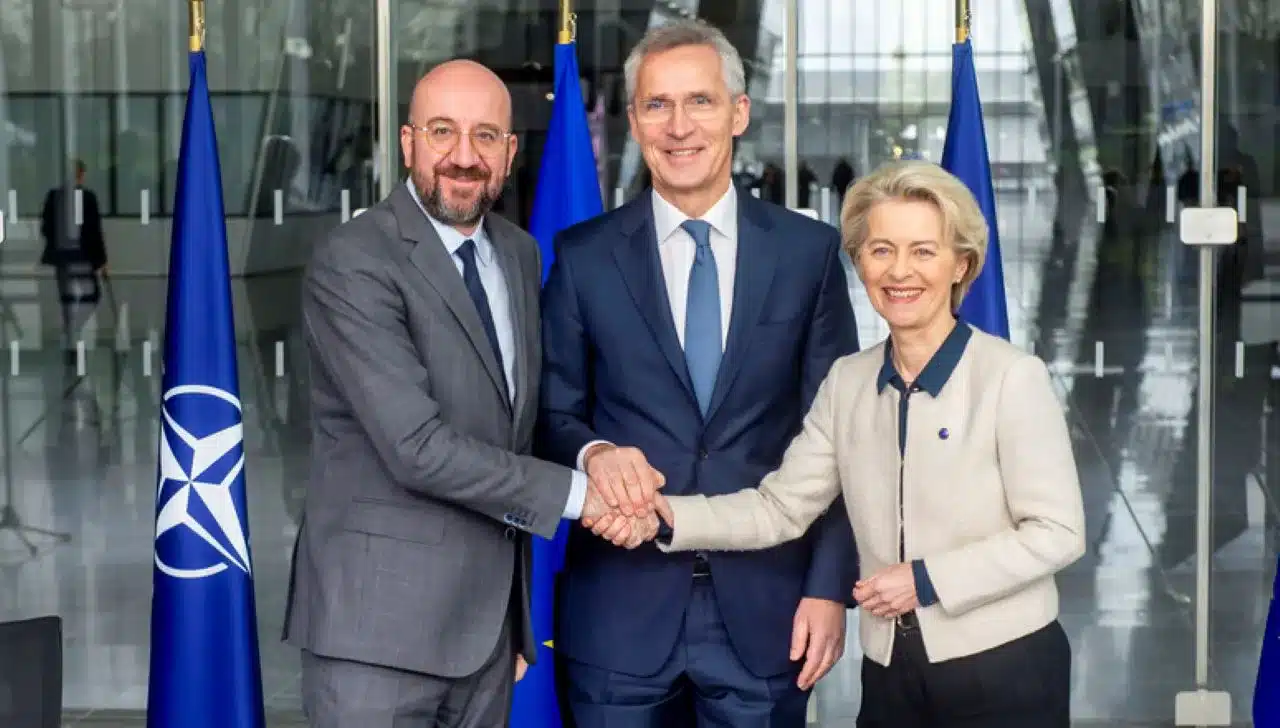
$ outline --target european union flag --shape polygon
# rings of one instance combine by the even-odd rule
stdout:
[[[170,257],[160,415],[148,716],[149,728],[261,728],[265,726],[244,476],[245,457],[220,169],[203,52],[189,54],[190,80],[180,151]]]
[[[553,240],[561,230],[602,213],[603,208],[595,157],[581,86],[575,43],[562,43],[555,46],[555,72],[554,103],[543,153],[534,203],[530,221],[530,232],[538,240],[542,255],[544,282],[554,258]]]
[[[555,47],[555,73],[554,102],[536,190],[530,228],[541,249],[544,282],[554,257],[554,240],[558,233],[568,227],[602,213],[603,207],[594,152],[580,82],[575,43],[560,43]],[[553,633],[555,579],[563,564],[568,525],[562,523],[553,540],[533,539],[532,627],[540,645],[537,661],[515,687],[511,723],[512,728],[561,728],[562,723],[555,685],[553,646],[549,638]]]
[[[1262,642],[1253,700],[1253,724],[1259,728],[1280,728],[1280,569],[1278,569],[1273,585],[1273,595],[1270,603]]]
[[[953,69],[951,105],[941,166],[964,182],[975,196],[987,222],[989,230],[988,248],[983,269],[963,301],[959,313],[962,319],[990,334],[1008,339],[1010,335],[994,193],[980,97],[971,43],[967,40],[953,45]]]

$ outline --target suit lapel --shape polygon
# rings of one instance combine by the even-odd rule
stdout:
[[[657,248],[657,241],[650,199],[646,193],[631,202],[630,218],[623,223],[622,230],[625,240],[614,249],[614,256],[625,284],[664,357],[692,400],[696,402],[684,355],[677,336]]]
[[[401,184],[391,195],[392,208],[403,237],[414,244],[409,256],[410,261],[440,296],[464,331],[472,347],[481,360],[493,383],[502,393],[506,391],[505,376],[492,351],[479,316],[453,261],[433,227],[405,187]]]
[[[725,350],[718,372],[716,383],[705,420],[709,422],[723,403],[747,356],[751,333],[769,293],[777,263],[778,248],[769,236],[772,225],[753,197],[740,194],[738,198],[738,236],[736,268],[731,316]]]

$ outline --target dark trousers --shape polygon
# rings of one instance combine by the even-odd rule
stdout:
[[[572,661],[567,664],[567,690],[576,728],[783,728],[804,728],[809,694],[796,686],[799,669],[771,677],[757,677],[742,664],[731,643],[716,602],[709,575],[697,577],[681,633],[671,657],[657,674],[646,676],[627,675]],[[626,639],[643,639],[643,635],[619,636],[619,649],[626,649]]]
[[[1057,621],[1022,638],[980,653],[930,665],[918,629],[898,629],[889,666],[882,666],[864,658],[862,669],[862,707],[856,726],[862,728],[1069,728],[1071,653],[1067,636]]]

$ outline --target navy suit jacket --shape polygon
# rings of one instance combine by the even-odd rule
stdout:
[[[665,493],[715,495],[755,487],[779,462],[834,360],[857,350],[856,328],[839,251],[839,237],[835,228],[740,192],[738,196],[738,248],[733,303],[725,352],[706,420],[700,413],[674,325],[658,254],[651,195],[648,191],[622,207],[562,231],[543,295],[544,364],[537,441],[541,456],[572,467],[582,447],[595,438],[638,448],[666,478]],[[672,653],[691,596],[694,554],[663,554],[651,543],[629,551],[609,544],[575,523],[571,529],[557,607],[556,650],[575,660],[618,672],[643,676],[657,672]],[[735,650],[747,668],[761,677],[796,669],[788,655],[794,614],[801,597],[818,597],[850,604],[858,559],[842,499],[815,523],[805,538],[762,551],[709,554],[716,599]]]

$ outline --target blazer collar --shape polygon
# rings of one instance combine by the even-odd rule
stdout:
[[[958,320],[942,344],[918,375],[914,384],[934,397],[937,398],[955,370],[972,336],[972,329],[963,321]],[[902,392],[906,389],[906,385],[892,361],[892,340],[888,339],[884,348],[884,359],[877,378],[877,391],[882,392],[886,386],[891,384]]]

